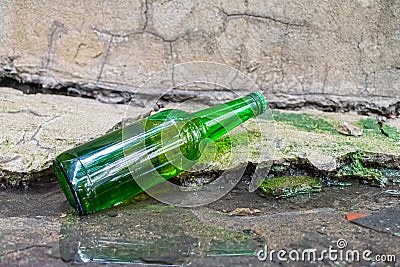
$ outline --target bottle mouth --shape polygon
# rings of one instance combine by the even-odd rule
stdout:
[[[256,110],[258,110],[257,114],[254,114],[257,116],[262,114],[266,111],[267,107],[267,102],[264,96],[259,92],[253,92],[248,95],[251,97],[252,97],[257,105],[258,109]]]

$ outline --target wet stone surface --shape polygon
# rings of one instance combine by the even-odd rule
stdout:
[[[266,244],[270,250],[313,249],[321,251],[330,247],[336,248],[337,239],[346,239],[349,248],[361,251],[369,249],[375,254],[388,254],[400,256],[399,244],[400,237],[362,227],[347,221],[344,216],[348,212],[356,212],[372,215],[389,208],[399,208],[400,198],[384,193],[383,189],[366,185],[353,181],[351,186],[342,187],[332,186],[322,186],[322,192],[282,199],[261,196],[259,191],[250,193],[246,189],[248,183],[242,180],[232,191],[218,201],[199,208],[182,208],[169,206],[145,197],[140,200],[133,200],[121,206],[89,216],[79,217],[68,205],[63,194],[56,183],[34,185],[25,190],[10,189],[0,192],[0,204],[2,208],[0,215],[0,266],[75,266],[87,261],[90,266],[96,266],[101,262],[114,266],[122,264],[158,264],[162,265],[221,266],[237,265],[244,266],[269,266],[274,263],[267,261],[261,262],[253,254]],[[260,211],[252,215],[233,216],[230,212],[238,208],[247,208]],[[332,261],[315,262],[316,266],[334,265]],[[307,266],[304,262],[293,263],[289,266]]]

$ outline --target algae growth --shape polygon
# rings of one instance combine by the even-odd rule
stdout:
[[[384,186],[388,183],[387,178],[380,170],[373,168],[368,168],[363,165],[361,161],[362,159],[361,153],[358,151],[355,153],[351,154],[348,160],[351,161],[342,165],[339,169],[336,175],[337,178],[360,178],[365,179],[371,181],[376,181],[379,185]]]
[[[376,182],[380,185],[385,185],[387,181],[386,175],[379,170],[376,166],[388,166],[394,157],[400,152],[399,148],[400,130],[380,122],[375,118],[356,115],[340,115],[332,113],[303,113],[272,110],[275,123],[277,139],[275,143],[277,149],[273,152],[275,161],[270,173],[272,177],[311,174],[324,179],[328,178],[342,182],[348,178],[362,179],[371,182]],[[220,169],[226,169],[230,162],[238,158],[247,159],[248,155],[255,158],[254,154],[262,149],[269,149],[266,141],[260,138],[259,133],[255,131],[225,136],[215,141],[214,146],[207,147],[199,161],[204,165],[211,166],[211,170]],[[348,136],[338,133],[335,128],[344,121],[348,121],[352,125],[357,126],[363,130],[362,136]],[[373,154],[374,165],[369,166],[364,163],[362,157],[364,153],[368,154],[370,159]],[[329,171],[321,170],[319,166],[327,164],[334,167]],[[316,170],[316,172],[304,173],[299,170]],[[258,147],[252,151],[248,151],[250,146]],[[285,160],[278,163],[281,158]]]
[[[372,133],[380,135],[381,133],[379,129],[378,121],[376,119],[370,118],[365,118],[367,119],[362,119],[357,122],[357,125],[364,129],[366,133]]]
[[[400,132],[397,128],[390,126],[385,123],[379,123],[378,120],[370,118],[366,118],[368,119],[363,119],[358,122],[358,123],[362,128],[366,130],[367,133],[376,135],[381,137],[390,139],[396,142],[400,142]]]
[[[260,132],[254,131],[245,131],[247,132],[235,133],[226,135],[221,137],[214,142],[206,146],[203,151],[197,163],[201,166],[213,164],[211,165],[219,165],[219,169],[225,169],[234,161],[239,161],[243,159],[247,162],[248,158],[256,158],[260,156],[260,151],[252,146],[259,144],[261,141],[261,136]]]
[[[311,132],[322,132],[322,133],[326,132],[330,133],[337,134],[335,126],[327,121],[319,117],[307,114],[291,113],[281,112],[277,110],[273,110],[272,112],[274,120],[278,122],[282,122],[290,124],[300,129]]]
[[[313,115],[301,113],[294,113],[282,112],[277,110],[273,110],[272,112],[274,120],[278,122],[282,122],[287,124],[292,125],[301,130],[304,130],[308,132],[325,133],[333,134],[338,135],[336,128],[341,122],[332,121]],[[367,135],[384,138],[388,138],[396,142],[400,141],[400,131],[396,128],[388,125],[384,123],[379,123],[377,119],[373,118],[365,118],[358,120],[355,124],[364,130],[365,135]]]
[[[397,128],[384,124],[383,124],[381,128],[382,133],[389,138],[392,139],[397,142],[400,142],[400,132]]]
[[[265,179],[259,187],[264,193],[266,195],[278,197],[290,197],[295,196],[301,194],[306,194],[314,192],[320,192],[322,186],[320,180],[316,178],[308,176],[285,176],[281,177],[277,177],[268,179]]]

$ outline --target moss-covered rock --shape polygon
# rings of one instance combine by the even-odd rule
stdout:
[[[351,177],[362,178],[370,181],[377,182],[379,185],[384,186],[387,184],[388,180],[384,173],[379,170],[375,168],[368,168],[363,165],[361,161],[362,157],[359,151],[355,153],[350,155],[346,162],[340,167],[334,177],[341,179]]]
[[[321,183],[319,179],[313,177],[307,176],[285,176],[281,177],[277,177],[269,179],[265,179],[259,187],[264,193],[266,195],[274,196],[279,197],[288,197],[295,196],[300,194],[304,194],[321,191]]]
[[[276,120],[277,149],[275,151],[275,163],[282,166],[307,165],[306,167],[324,171],[335,172],[340,172],[344,178],[349,173],[351,169],[354,176],[365,178],[380,177],[379,173],[372,169],[378,169],[382,167],[400,169],[399,161],[400,157],[400,145],[396,140],[399,129],[387,123],[379,123],[376,118],[349,113],[342,114],[336,113],[327,113],[309,110],[311,111],[274,111],[274,117]],[[341,122],[347,122],[359,127],[363,130],[362,136],[348,136],[337,133],[335,129]],[[328,165],[333,168],[327,169],[321,168]],[[363,169],[359,166],[368,166]],[[359,156],[352,157],[355,153]],[[391,132],[385,135],[385,131]]]
[[[349,177],[355,177],[373,181],[383,184],[385,175],[380,172],[381,168],[400,169],[400,123],[396,123],[399,119],[392,119],[381,123],[375,117],[362,116],[352,113],[328,113],[314,110],[292,111],[274,110],[268,120],[268,116],[250,120],[217,140],[205,149],[195,168],[195,177],[199,171],[219,173],[224,170],[244,166],[249,162],[255,164],[270,162],[273,167],[272,174],[279,176],[293,175],[293,170],[305,170],[342,179]],[[106,132],[123,119],[126,107],[122,106],[116,107],[99,103],[92,100],[51,95],[33,95],[28,97],[13,89],[2,88],[0,96],[4,99],[2,110],[4,120],[0,128],[0,180],[9,184],[17,185],[24,181],[29,181],[51,174],[50,163],[56,154]],[[336,127],[343,122],[347,122],[363,130],[361,136],[347,136],[337,132]],[[189,111],[196,111],[208,107],[202,104],[180,104],[177,108]],[[141,116],[146,113],[146,109],[137,107],[137,115]],[[211,181],[200,176],[199,184]],[[268,168],[261,175],[264,179],[268,174]],[[174,108],[172,102],[164,108]],[[100,116],[87,116],[94,112]],[[79,111],[72,107],[79,106]]]

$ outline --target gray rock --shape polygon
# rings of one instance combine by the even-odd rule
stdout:
[[[340,133],[345,135],[354,136],[358,136],[362,135],[362,129],[347,122],[344,122],[342,123],[336,127],[336,130]]]
[[[44,176],[50,172],[51,161],[60,153],[77,145],[88,141],[105,133],[124,118],[128,106],[103,104],[95,100],[62,96],[37,94],[33,95],[26,95],[16,89],[0,88],[1,114],[2,122],[0,126],[0,180],[15,185]],[[130,107],[130,116],[138,118],[146,113],[145,108]]]

